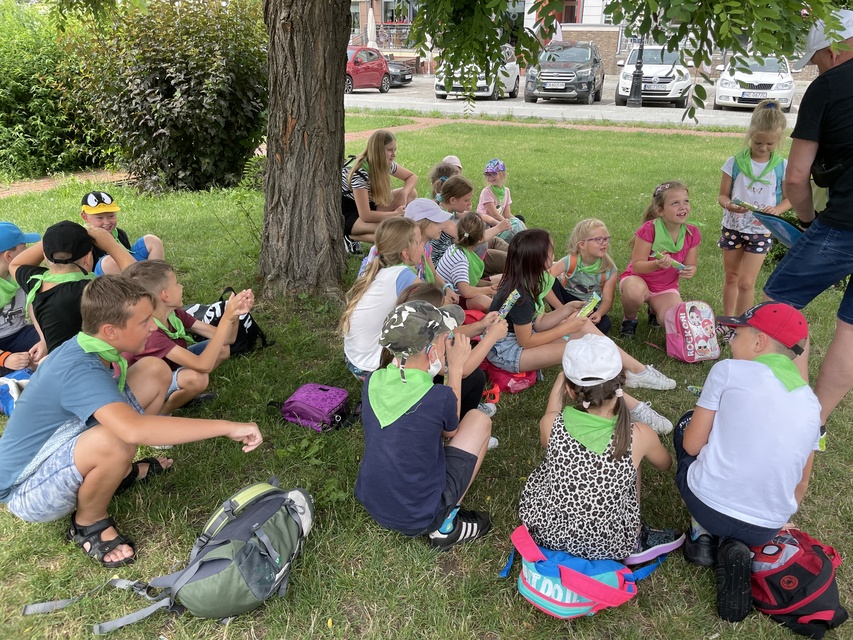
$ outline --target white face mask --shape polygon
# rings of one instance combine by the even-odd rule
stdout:
[[[428,373],[430,377],[434,377],[442,371],[443,367],[441,360],[437,358],[434,362],[430,362]]]

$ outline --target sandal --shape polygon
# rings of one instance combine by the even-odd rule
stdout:
[[[117,568],[132,563],[136,557],[136,547],[134,542],[118,534],[111,540],[107,541],[101,540],[101,533],[109,527],[114,527],[118,531],[114,520],[110,517],[98,521],[90,525],[84,526],[78,525],[75,520],[76,510],[71,516],[69,529],[66,535],[67,539],[75,544],[87,555],[98,560],[104,568]],[[124,543],[133,549],[134,555],[119,561],[104,562],[104,557],[113,550]],[[89,550],[84,548],[88,542]]]
[[[131,469],[127,476],[123,479],[115,491],[115,496],[123,493],[135,484],[142,484],[148,481],[150,477],[165,473],[168,468],[164,468],[157,458],[148,457],[132,463]],[[139,464],[146,462],[149,466],[147,474],[143,478],[138,478],[139,472]]]

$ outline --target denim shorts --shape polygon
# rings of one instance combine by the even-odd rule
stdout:
[[[351,362],[345,357],[345,362],[348,369],[359,381],[363,383],[368,375],[373,372],[363,370],[359,368]]]
[[[84,478],[74,464],[74,450],[81,433],[63,445],[55,452],[30,476],[12,491],[7,506],[12,513],[24,521],[33,522],[45,522],[57,520],[73,512],[77,505],[77,495]]]
[[[132,246],[129,252],[136,261],[140,261],[148,259],[149,253],[147,246],[145,245],[144,238],[139,238]],[[102,266],[102,261],[107,256],[103,256],[96,264],[94,270],[95,275],[99,276],[104,274]]]
[[[498,341],[491,349],[487,355],[489,362],[499,368],[512,373],[519,373],[520,359],[522,352],[522,347],[518,344],[514,333],[508,333],[506,337]]]
[[[789,304],[798,309],[802,309],[821,293],[853,273],[853,230],[844,230],[822,224],[816,219],[803,235],[785,255],[767,281],[763,290],[766,295],[775,301]],[[848,324],[853,324],[853,288],[847,287],[837,313],[837,318]]]

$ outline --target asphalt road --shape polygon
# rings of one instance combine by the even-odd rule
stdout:
[[[409,109],[425,113],[437,112],[450,115],[513,115],[517,117],[534,117],[576,121],[608,121],[666,124],[693,123],[684,116],[684,110],[669,105],[632,108],[614,105],[617,76],[606,76],[602,102],[591,105],[585,105],[551,100],[534,104],[525,103],[523,99],[523,88],[518,98],[503,98],[497,102],[479,98],[471,108],[462,98],[436,99],[433,89],[434,78],[430,76],[415,76],[412,83],[404,87],[394,88],[387,94],[381,94],[376,90],[360,90],[345,96],[345,106],[373,109]],[[708,97],[705,109],[697,113],[698,124],[706,126],[730,126],[747,127],[752,112],[745,109],[719,111],[713,110],[713,87],[706,86]],[[791,113],[787,114],[789,127],[793,127],[796,120],[797,106],[809,82],[797,81],[793,107]]]

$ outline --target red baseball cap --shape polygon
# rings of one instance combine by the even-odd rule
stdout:
[[[808,325],[807,321],[800,311],[787,304],[774,302],[763,302],[753,307],[740,316],[736,317],[722,316],[717,318],[718,323],[727,326],[750,326],[766,334],[784,345],[799,355],[804,350],[797,344],[808,337]]]

